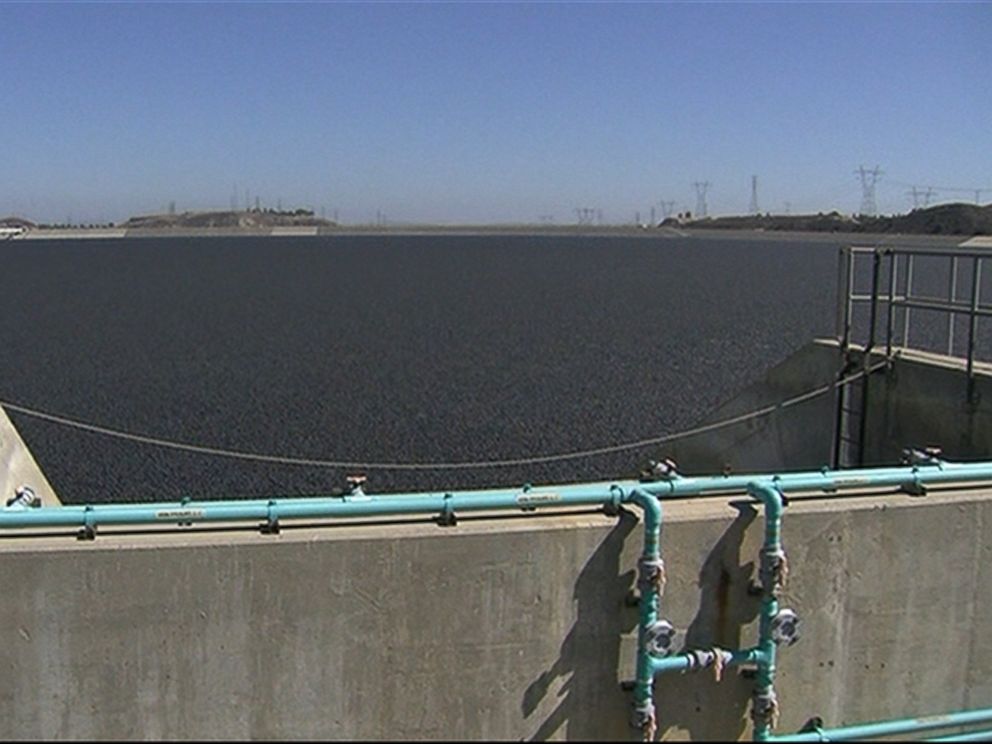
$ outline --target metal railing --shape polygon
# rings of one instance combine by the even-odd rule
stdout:
[[[869,319],[864,349],[866,353],[875,351],[879,340],[878,320],[884,306],[886,317],[884,332],[885,356],[891,358],[897,343],[904,348],[913,348],[911,341],[911,320],[913,309],[947,313],[946,338],[946,355],[955,356],[955,319],[959,316],[968,316],[968,329],[965,353],[968,377],[973,378],[979,317],[992,315],[992,305],[981,303],[981,291],[984,259],[992,258],[992,252],[980,249],[904,247],[887,246],[873,247],[848,246],[842,249],[839,263],[837,337],[843,351],[848,352],[854,342],[852,328],[856,304],[869,305]],[[914,286],[914,271],[917,259],[923,257],[947,259],[946,297],[919,294]],[[858,255],[872,258],[870,290],[866,293],[856,292],[856,266]],[[962,263],[970,267],[970,281],[960,297],[958,277]],[[897,314],[901,310],[901,333],[897,326]],[[882,285],[882,275],[887,275],[887,281]]]
[[[992,252],[980,249],[882,246],[849,246],[840,249],[836,337],[843,357],[837,380],[843,380],[859,367],[862,373],[850,383],[838,384],[837,391],[834,438],[831,462],[834,468],[863,465],[870,386],[867,377],[874,368],[872,358],[882,355],[890,365],[898,348],[915,348],[911,337],[913,313],[925,311],[947,314],[946,326],[938,325],[938,346],[919,344],[917,349],[938,350],[955,357],[955,322],[961,316],[968,320],[964,357],[966,365],[968,402],[975,403],[975,367],[979,317],[992,315],[992,306],[981,303],[983,262],[992,257]],[[858,257],[868,257],[871,262],[868,287],[859,290],[858,279],[864,279],[864,272],[857,271]],[[936,259],[947,264],[918,277],[922,259]],[[856,309],[867,305],[868,315],[866,328],[855,323]],[[958,281],[963,268],[970,276],[970,283]],[[939,296],[934,287],[943,283],[947,296]]]

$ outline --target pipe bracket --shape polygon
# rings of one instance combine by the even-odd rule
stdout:
[[[604,503],[603,508],[604,513],[610,517],[616,517],[620,515],[622,510],[621,506],[623,497],[623,491],[619,486],[613,485],[610,488],[610,499]]]
[[[457,518],[452,504],[453,498],[452,493],[446,493],[444,496],[442,510],[435,518],[435,522],[440,526],[445,527],[457,526]]]
[[[280,534],[281,529],[277,511],[277,502],[273,500],[269,500],[267,507],[267,520],[259,525],[259,530],[261,534],[265,534],[276,535]]]
[[[917,473],[914,472],[912,480],[907,482],[902,485],[901,490],[908,495],[918,497],[926,496],[928,491],[927,487]]]
[[[90,541],[95,540],[96,536],[97,528],[95,521],[95,515],[92,506],[88,505],[84,508],[83,517],[84,523],[77,533],[77,540],[86,541]]]

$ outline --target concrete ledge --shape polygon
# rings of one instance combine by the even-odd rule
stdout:
[[[319,232],[319,227],[315,226],[303,227],[285,226],[283,227],[272,227],[270,234],[273,236],[316,236]]]
[[[102,239],[125,238],[127,230],[118,228],[96,229],[82,229],[41,229],[28,231],[17,239],[34,240],[40,239],[49,240],[86,239]]]

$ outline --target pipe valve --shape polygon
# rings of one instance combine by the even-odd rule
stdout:
[[[663,620],[658,620],[647,628],[645,634],[645,642],[648,653],[656,657],[666,657],[673,654],[676,631],[670,622]]]
[[[767,548],[762,551],[761,556],[760,574],[763,590],[771,596],[776,596],[785,586],[788,575],[788,562],[785,552],[780,548]]]
[[[938,465],[942,463],[942,451],[940,447],[930,446],[921,449],[917,448],[907,448],[903,450],[902,457],[902,463],[906,465]]]
[[[7,500],[5,506],[12,509],[37,508],[42,506],[41,499],[29,485],[22,485],[15,490],[15,495],[11,498]]]
[[[656,719],[655,706],[650,699],[635,707],[632,715],[631,722],[632,727],[641,731],[643,741],[653,741],[656,733]]]
[[[767,730],[776,728],[778,713],[778,704],[777,697],[773,689],[769,688],[761,691],[756,690],[752,698],[751,716],[755,729]]]
[[[642,481],[672,480],[679,477],[675,461],[669,458],[660,461],[650,460],[647,463],[641,470],[640,475]]]
[[[790,646],[800,639],[800,631],[801,621],[797,614],[791,609],[782,609],[773,618],[771,624],[771,635],[774,642],[778,645],[783,645]]]
[[[364,491],[364,487],[367,481],[367,476],[360,474],[346,476],[347,486],[344,496],[345,501],[367,501],[372,499]]]
[[[666,573],[664,561],[660,556],[642,556],[638,562],[639,573],[638,584],[642,596],[653,590],[659,597],[663,594],[666,581]]]

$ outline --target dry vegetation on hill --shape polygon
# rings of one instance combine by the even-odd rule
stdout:
[[[992,235],[992,204],[984,206],[960,203],[951,203],[912,211],[907,214],[886,216],[843,215],[836,211],[811,215],[759,215],[707,218],[696,220],[666,220],[663,225],[712,229],[792,231],[801,232],[848,232],[947,235]]]

